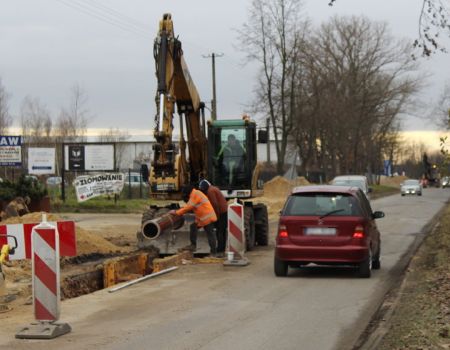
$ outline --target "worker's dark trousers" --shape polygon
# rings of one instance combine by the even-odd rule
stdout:
[[[218,246],[217,247],[217,253],[221,253],[225,252],[227,241],[227,217],[228,219],[227,211],[223,212],[225,213],[220,214],[218,220],[214,223],[215,229],[216,227],[217,242]]]
[[[210,248],[210,253],[215,255],[217,251],[216,246],[216,239],[214,231],[214,223],[211,223],[203,227],[204,231],[205,230]],[[197,240],[198,228],[196,223],[195,222],[191,224],[190,229],[190,242],[195,246],[196,246]]]

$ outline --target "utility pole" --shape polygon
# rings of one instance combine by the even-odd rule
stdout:
[[[269,164],[271,163],[270,152],[270,146],[271,148],[270,141],[270,118],[267,118],[266,121],[267,139],[267,163]]]
[[[212,60],[212,92],[213,94],[211,104],[211,110],[212,108],[211,116],[212,120],[216,120],[217,118],[217,108],[216,91],[215,62],[215,58],[217,57],[221,57],[225,54],[222,53],[220,54],[213,53],[209,55],[203,55],[204,58],[211,58]]]

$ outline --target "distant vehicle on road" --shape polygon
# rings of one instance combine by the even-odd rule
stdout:
[[[422,194],[422,185],[420,181],[421,180],[412,179],[408,179],[401,183],[401,195],[404,196],[408,194],[421,196]]]
[[[276,276],[286,276],[288,272],[288,267],[300,267],[312,263],[320,265],[352,265],[358,267],[359,277],[370,278],[372,269],[380,269],[380,234],[374,220],[384,217],[384,213],[380,211],[373,212],[366,196],[359,188],[354,187],[321,185],[322,186],[310,186],[296,187],[288,198],[281,213],[276,240],[274,263],[274,271]]]
[[[125,173],[125,179],[124,184],[125,186],[138,187],[142,185],[144,187],[148,187],[148,183],[144,181],[143,177],[142,176],[139,172],[133,172],[129,173]]]
[[[49,186],[59,186],[62,182],[62,177],[57,176],[47,177],[46,184]]]
[[[442,188],[445,188],[450,187],[450,177],[448,176],[444,176],[441,180],[441,184]]]
[[[344,175],[342,176],[337,176],[333,179],[332,179],[330,183],[331,185],[342,186],[346,186],[357,187],[361,189],[367,197],[372,190],[369,186],[367,177],[366,176],[358,175]]]

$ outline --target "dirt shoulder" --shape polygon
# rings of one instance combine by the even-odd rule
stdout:
[[[373,323],[378,323],[373,328],[372,340],[357,348],[364,349],[391,350],[418,349],[450,349],[450,204],[444,211],[437,225],[426,237],[411,261],[406,272],[405,277],[399,288],[388,295],[385,302]]]

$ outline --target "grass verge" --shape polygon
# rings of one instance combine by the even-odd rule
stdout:
[[[395,194],[400,193],[400,188],[398,187],[389,186],[385,185],[372,185],[371,188],[372,188],[372,192],[370,194],[370,199],[375,199]]]
[[[428,235],[412,260],[407,272],[404,287],[393,313],[388,331],[377,348],[381,350],[428,349],[450,349],[450,205],[445,211],[437,228]]]

